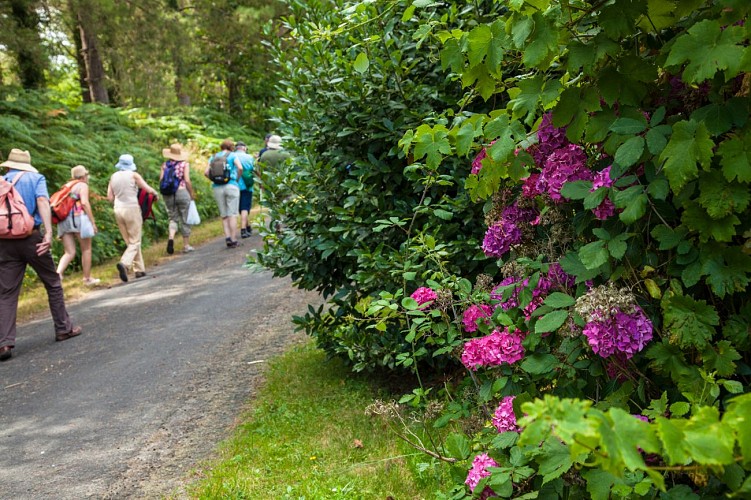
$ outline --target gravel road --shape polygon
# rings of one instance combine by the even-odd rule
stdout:
[[[56,343],[49,316],[19,326],[14,358],[0,364],[0,498],[27,499],[134,498],[185,497],[184,486],[195,476],[197,468],[228,433],[260,384],[266,360],[305,338],[292,330],[291,315],[304,313],[308,304],[320,304],[319,295],[296,290],[287,279],[273,278],[269,272],[251,272],[243,268],[245,256],[261,243],[255,235],[236,250],[225,249],[223,240],[214,241],[187,255],[178,255],[148,271],[147,277],[95,291],[68,307],[74,322],[84,327],[82,336]]]

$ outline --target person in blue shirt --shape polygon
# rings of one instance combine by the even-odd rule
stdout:
[[[79,335],[82,331],[81,326],[73,326],[65,305],[62,283],[50,251],[53,236],[50,205],[46,179],[31,164],[29,152],[18,149],[12,149],[7,160],[0,165],[9,169],[4,178],[11,183],[17,176],[22,175],[16,182],[15,187],[23,200],[29,213],[34,219],[34,230],[29,237],[21,239],[3,239],[0,245],[0,361],[5,361],[11,358],[16,338],[17,307],[24,276],[27,265],[31,265],[44,285],[47,293],[50,310],[53,321],[56,341],[63,341]]]
[[[238,141],[235,146],[234,161],[241,170],[242,174],[239,179],[240,195],[239,207],[241,223],[241,238],[247,238],[251,236],[252,232],[248,219],[249,213],[252,207],[253,189],[254,180],[253,176],[254,170],[254,160],[252,156],[247,153],[247,146],[243,141]]]
[[[204,174],[208,178],[210,178],[210,170],[213,159],[218,155],[223,155],[228,156],[226,160],[230,170],[229,182],[222,184],[213,183],[212,186],[215,199],[217,203],[224,230],[226,246],[229,248],[235,248],[240,244],[237,240],[237,216],[239,213],[240,192],[239,179],[242,174],[242,168],[237,166],[234,161],[234,142],[228,139],[222,142],[220,146],[220,151],[211,156]]]

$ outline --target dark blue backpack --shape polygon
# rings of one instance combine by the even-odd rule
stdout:
[[[159,187],[160,191],[163,195],[174,195],[178,190],[181,180],[177,175],[176,170],[177,162],[171,160],[166,162],[164,173]]]

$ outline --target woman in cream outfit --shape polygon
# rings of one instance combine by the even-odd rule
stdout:
[[[124,283],[128,281],[128,271],[133,267],[135,271],[135,277],[140,278],[146,275],[141,249],[142,230],[143,222],[137,193],[139,188],[143,189],[157,197],[159,193],[146,183],[142,177],[136,171],[136,166],[132,155],[123,153],[115,167],[118,171],[112,175],[108,187],[107,199],[114,203],[114,214],[121,234],[127,245],[126,249],[117,265],[119,276]]]
[[[93,236],[81,237],[81,229],[86,223],[91,225],[93,235],[98,231],[89,199],[89,188],[88,183],[89,173],[85,167],[79,164],[71,169],[71,179],[78,181],[71,188],[71,195],[77,200],[70,215],[58,224],[58,235],[62,241],[64,252],[58,263],[57,272],[62,277],[66,269],[76,254],[76,237],[79,241],[81,252],[81,261],[84,285],[94,285],[101,281],[91,277],[92,243]]]

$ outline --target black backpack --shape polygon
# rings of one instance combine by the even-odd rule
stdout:
[[[229,153],[222,154],[221,152],[214,155],[211,160],[209,166],[209,179],[215,184],[220,185],[227,184],[231,178],[231,173],[230,166],[227,160]]]
[[[177,176],[176,169],[178,162],[172,161],[167,161],[162,179],[159,188],[162,195],[174,195],[180,187],[181,179]]]

